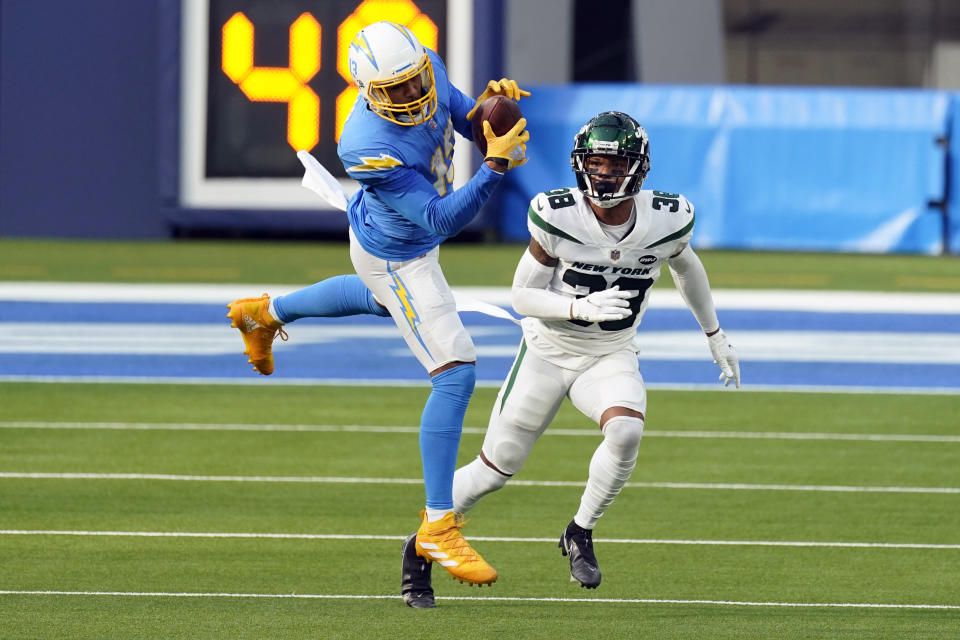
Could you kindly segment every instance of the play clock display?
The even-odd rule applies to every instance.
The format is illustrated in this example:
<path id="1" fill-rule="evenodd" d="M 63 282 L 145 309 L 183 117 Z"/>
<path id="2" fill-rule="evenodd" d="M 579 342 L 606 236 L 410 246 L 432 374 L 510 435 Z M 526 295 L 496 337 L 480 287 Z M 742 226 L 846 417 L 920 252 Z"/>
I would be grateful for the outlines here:
<path id="1" fill-rule="evenodd" d="M 357 94 L 347 67 L 347 47 L 355 35 L 365 24 L 386 19 L 408 26 L 426 46 L 445 56 L 446 0 L 210 0 L 207 36 L 206 133 L 203 173 L 206 178 L 282 178 L 302 176 L 302 168 L 295 154 L 300 149 L 308 150 L 335 175 L 344 175 L 336 153 L 336 143 Z"/>

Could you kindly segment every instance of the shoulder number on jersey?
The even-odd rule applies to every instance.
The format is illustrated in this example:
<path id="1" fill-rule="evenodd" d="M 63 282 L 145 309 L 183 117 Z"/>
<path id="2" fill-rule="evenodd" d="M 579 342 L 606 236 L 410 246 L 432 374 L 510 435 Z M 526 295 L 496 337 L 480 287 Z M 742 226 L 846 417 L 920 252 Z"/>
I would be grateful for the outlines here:
<path id="1" fill-rule="evenodd" d="M 652 201 L 652 206 L 661 211 L 667 210 L 672 213 L 679 211 L 679 201 L 680 195 L 655 190 L 653 193 L 654 197 Z"/>
<path id="2" fill-rule="evenodd" d="M 574 197 L 570 188 L 555 189 L 557 190 L 545 191 L 544 193 L 547 197 L 548 202 L 552 209 L 558 209 L 574 205 L 575 203 Z"/>

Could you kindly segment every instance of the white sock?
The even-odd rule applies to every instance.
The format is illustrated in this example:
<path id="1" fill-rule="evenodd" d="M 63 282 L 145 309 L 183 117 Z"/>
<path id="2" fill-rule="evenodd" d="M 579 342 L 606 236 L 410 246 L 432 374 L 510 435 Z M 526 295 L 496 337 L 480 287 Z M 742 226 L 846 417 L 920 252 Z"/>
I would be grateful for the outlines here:
<path id="1" fill-rule="evenodd" d="M 441 519 L 448 514 L 452 512 L 452 509 L 438 509 L 426 508 L 427 518 L 428 522 L 433 522 L 437 521 Z"/>
<path id="2" fill-rule="evenodd" d="M 643 424 L 639 418 L 623 417 L 619 416 L 608 421 L 604 429 L 605 436 L 591 459 L 587 484 L 581 500 L 580 507 L 573 520 L 580 526 L 587 529 L 594 529 L 598 520 L 613 501 L 628 480 L 635 466 Z"/>
<path id="3" fill-rule="evenodd" d="M 509 478 L 493 469 L 477 457 L 471 462 L 455 471 L 453 485 L 453 491 L 454 509 L 459 512 L 466 513 L 485 495 L 503 487 Z"/>
<path id="4" fill-rule="evenodd" d="M 279 316 L 275 308 L 275 298 L 271 297 L 268 308 L 268 312 L 273 320 L 284 326 L 285 322 L 280 321 Z"/>

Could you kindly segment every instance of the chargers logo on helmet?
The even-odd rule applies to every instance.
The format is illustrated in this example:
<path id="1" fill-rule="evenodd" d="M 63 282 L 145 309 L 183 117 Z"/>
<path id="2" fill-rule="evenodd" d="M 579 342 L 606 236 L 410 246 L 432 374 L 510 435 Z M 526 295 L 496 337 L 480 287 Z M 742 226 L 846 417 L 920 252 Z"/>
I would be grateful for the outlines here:
<path id="1" fill-rule="evenodd" d="M 364 99 L 376 114 L 399 125 L 411 126 L 428 121 L 436 111 L 437 100 L 433 69 L 428 52 L 408 28 L 392 22 L 384 21 L 371 24 L 361 29 L 350 43 L 348 55 L 350 72 Z"/>

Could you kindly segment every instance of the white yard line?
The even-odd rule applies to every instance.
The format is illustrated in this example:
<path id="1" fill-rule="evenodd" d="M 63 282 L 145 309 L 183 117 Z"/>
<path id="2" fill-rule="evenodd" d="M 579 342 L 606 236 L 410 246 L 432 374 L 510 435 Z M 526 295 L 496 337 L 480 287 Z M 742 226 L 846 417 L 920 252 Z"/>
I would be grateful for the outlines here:
<path id="1" fill-rule="evenodd" d="M 37 354 L 71 356 L 92 355 L 121 355 L 210 356 L 236 354 L 239 349 L 236 333 L 227 324 L 191 323 L 22 321 L 0 323 L 0 354 Z M 803 330 L 771 329 L 744 331 L 737 338 L 737 350 L 744 361 L 757 362 L 930 364 L 935 365 L 960 365 L 960 333 L 926 331 L 922 332 Z M 277 352 L 309 346 L 377 339 L 390 340 L 381 353 L 388 357 L 403 358 L 409 353 L 398 340 L 395 327 L 329 323 L 322 326 L 306 325 L 297 329 L 296 346 L 279 343 L 274 347 Z M 637 336 L 641 362 L 668 361 L 703 361 L 706 351 L 702 334 L 695 331 L 643 330 Z M 516 354 L 519 331 L 505 324 L 501 326 L 472 326 L 470 332 L 474 339 L 489 339 L 477 347 L 478 357 L 512 359 Z"/>
<path id="2" fill-rule="evenodd" d="M 128 531 L 45 530 L 0 530 L 0 535 L 19 536 L 143 537 L 154 538 L 277 539 L 312 540 L 348 540 L 402 541 L 405 536 L 347 534 L 264 533 L 252 532 L 164 532 Z M 776 541 L 760 540 L 752 541 L 718 540 L 650 539 L 611 539 L 597 537 L 594 542 L 605 544 L 648 545 L 729 546 L 853 548 L 880 549 L 915 549 L 960 550 L 960 544 L 900 543 L 823 541 Z M 553 543 L 557 538 L 529 537 L 471 536 L 471 540 L 489 542 L 534 543 Z"/>
<path id="3" fill-rule="evenodd" d="M 148 423 L 92 422 L 16 421 L 0 421 L 0 429 L 128 430 L 134 431 L 210 431 L 273 432 L 327 432 L 416 434 L 420 431 L 418 426 L 387 425 L 383 426 L 349 425 L 270 424 L 202 423 Z M 643 435 L 648 438 L 745 439 L 904 442 L 931 443 L 960 443 L 960 435 L 882 434 L 803 432 L 724 431 L 645 430 Z M 595 429 L 548 429 L 543 435 L 600 438 L 600 432 Z M 486 428 L 464 427 L 463 434 L 486 434 Z"/>
<path id="4" fill-rule="evenodd" d="M 774 602 L 695 599 L 670 599 L 636 598 L 625 599 L 611 598 L 559 598 L 476 596 L 443 596 L 436 599 L 444 601 L 462 601 L 584 603 L 591 602 L 611 604 L 660 604 L 759 607 L 821 608 L 919 609 L 924 610 L 960 610 L 960 605 L 903 603 Z M 27 596 L 92 596 L 166 598 L 232 598 L 255 599 L 321 599 L 366 600 L 375 599 L 398 600 L 401 596 L 394 594 L 308 594 L 230 593 L 164 592 L 37 590 L 0 590 L 0 595 Z"/>
<path id="5" fill-rule="evenodd" d="M 238 377 L 111 376 L 19 375 L 0 375 L 0 382 L 118 384 L 224 385 L 237 386 L 257 385 L 375 387 L 379 388 L 392 387 L 429 387 L 431 383 L 427 378 L 411 380 L 397 379 L 297 378 L 266 377 L 262 376 Z M 803 384 L 789 385 L 745 384 L 739 392 L 781 392 L 847 394 L 947 395 L 960 395 L 960 388 L 950 387 L 868 386 L 836 386 Z M 699 384 L 680 383 L 646 383 L 647 390 L 735 392 L 716 383 Z M 494 380 L 477 380 L 477 388 L 500 388 L 502 380 L 498 378 Z"/>
<path id="6" fill-rule="evenodd" d="M 102 302 L 117 302 L 225 304 L 231 300 L 267 292 L 273 295 L 283 295 L 298 289 L 303 285 L 279 284 L 191 284 L 54 282 L 8 281 L 0 283 L 0 300 L 20 301 L 71 302 L 95 303 Z M 960 314 L 960 294 L 801 290 L 713 289 L 713 295 L 719 309 L 764 310 L 780 310 L 914 314 L 921 313 L 944 314 Z M 454 287 L 458 291 L 488 303 L 510 308 L 510 289 L 506 287 Z M 686 308 L 677 291 L 669 288 L 659 288 L 653 291 L 651 305 L 655 308 Z"/>
<path id="7" fill-rule="evenodd" d="M 45 321 L 0 322 L 0 354 L 109 355 L 127 355 L 208 356 L 240 353 L 242 342 L 229 324 L 190 323 L 92 322 L 54 322 Z M 360 325 L 338 322 L 322 326 L 308 325 L 298 327 L 297 346 L 276 344 L 276 352 L 308 345 L 324 345 L 332 343 L 382 339 L 397 341 L 397 331 L 394 325 Z M 931 344 L 915 343 L 913 352 L 923 361 L 946 359 L 946 363 L 960 363 L 960 334 L 940 334 L 928 333 L 917 339 Z M 493 338 L 507 341 L 512 357 L 516 351 L 519 332 L 504 322 L 503 326 L 472 326 L 470 333 L 475 338 Z M 891 344 L 889 354 L 893 358 L 903 359 L 904 348 Z M 871 349 L 875 343 L 875 339 L 865 333 L 864 338 Z M 842 348 L 838 342 L 832 351 L 838 352 Z M 849 344 L 854 339 L 849 335 L 844 337 Z M 905 340 L 902 335 L 892 340 Z"/>
<path id="8" fill-rule="evenodd" d="M 211 377 L 181 378 L 170 376 L 73 376 L 51 375 L 0 375 L 0 382 L 27 382 L 89 384 L 167 384 L 247 386 L 252 385 L 273 385 L 297 387 L 387 387 L 430 387 L 430 379 L 403 380 L 399 379 L 367 380 L 351 378 L 282 378 L 255 376 L 241 378 Z M 826 385 L 796 384 L 782 385 L 745 383 L 738 393 L 753 391 L 769 393 L 830 393 L 853 394 L 942 395 L 960 395 L 960 388 L 954 387 L 853 386 L 833 387 Z M 648 382 L 646 386 L 648 390 L 677 391 L 716 391 L 733 394 L 733 389 L 715 383 L 701 384 Z M 477 380 L 477 388 L 499 389 L 504 380 Z"/>
<path id="9" fill-rule="evenodd" d="M 340 484 L 422 484 L 422 479 L 414 478 L 336 477 L 260 476 L 225 476 L 142 473 L 99 473 L 85 472 L 63 473 L 35 472 L 0 472 L 0 479 L 104 480 L 141 480 L 209 482 L 276 483 Z M 632 482 L 627 482 L 625 487 L 695 490 L 730 490 L 871 493 L 946 494 L 960 494 L 960 487 L 914 487 L 880 486 L 814 485 L 728 483 L 633 482 Z M 536 481 L 513 480 L 510 486 L 541 487 L 585 487 L 585 481 Z"/>

